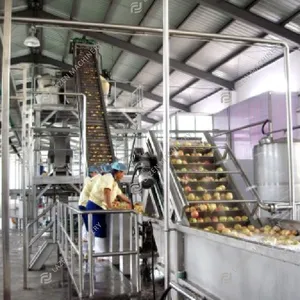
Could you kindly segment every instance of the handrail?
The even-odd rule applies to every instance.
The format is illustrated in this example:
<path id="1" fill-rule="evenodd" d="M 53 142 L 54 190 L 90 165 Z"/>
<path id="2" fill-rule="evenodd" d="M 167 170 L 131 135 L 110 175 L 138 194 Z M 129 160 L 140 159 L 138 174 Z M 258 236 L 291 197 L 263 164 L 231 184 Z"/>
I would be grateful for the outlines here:
<path id="1" fill-rule="evenodd" d="M 207 298 L 199 295 L 198 296 L 200 297 L 195 297 L 191 292 L 179 285 L 174 282 L 170 282 L 169 284 L 170 288 L 174 289 L 176 291 L 184 297 L 190 300 L 200 300 L 198 299 L 204 300 Z"/>
<path id="2" fill-rule="evenodd" d="M 35 218 L 32 222 L 28 223 L 26 227 L 27 229 L 34 224 L 42 217 L 44 216 L 56 206 L 56 202 L 55 202 L 49 206 L 39 215 Z"/>
<path id="3" fill-rule="evenodd" d="M 173 199 L 173 208 L 180 222 L 182 220 L 182 216 L 183 208 L 188 205 L 188 203 L 178 188 L 178 184 L 176 180 L 176 176 L 174 172 L 173 168 L 170 168 L 170 175 L 171 173 L 170 179 L 171 189 L 174 187 L 176 189 L 176 193 L 177 199 L 179 198 L 179 204 L 175 199 L 173 193 L 171 195 L 171 199 Z M 150 131 L 149 133 L 152 144 L 155 149 L 158 160 L 162 160 L 164 159 L 162 153 L 162 148 L 156 137 L 154 133 L 154 131 Z M 164 179 L 160 174 L 160 179 L 163 184 Z M 157 171 L 159 170 L 159 166 L 157 166 Z"/>
<path id="4" fill-rule="evenodd" d="M 237 160 L 234 155 L 232 151 L 228 145 L 227 146 L 226 151 L 228 152 L 233 162 L 237 168 L 238 168 L 243 179 L 249 188 L 250 187 L 252 186 L 248 178 Z M 257 200 L 257 203 L 260 208 L 267 211 L 273 211 L 273 205 L 269 204 L 264 204 L 260 198 L 260 197 L 255 189 L 251 189 Z M 255 208 L 252 213 L 252 216 L 254 212 L 255 214 L 256 209 L 257 208 Z"/>
<path id="5" fill-rule="evenodd" d="M 70 223 L 72 223 L 74 213 L 78 215 L 78 239 L 81 241 L 82 233 L 82 218 L 79 216 L 88 215 L 88 224 L 89 228 L 92 228 L 92 214 L 107 214 L 111 215 L 122 214 L 129 214 L 134 216 L 135 223 L 130 227 L 132 231 L 134 226 L 135 233 L 138 233 L 138 220 L 137 213 L 133 210 L 91 210 L 81 211 L 66 203 L 58 202 L 58 206 L 57 229 L 59 237 L 57 241 L 66 263 L 65 264 L 70 274 L 70 277 L 74 285 L 80 299 L 82 298 L 84 273 L 83 275 L 82 252 L 82 248 L 80 243 L 77 245 L 73 242 L 74 234 L 73 230 L 66 220 L 68 215 L 70 216 Z M 131 241 L 130 251 L 109 252 L 103 253 L 93 253 L 92 242 L 93 233 L 90 229 L 88 237 L 88 263 L 90 271 L 89 274 L 89 296 L 93 298 L 94 292 L 94 267 L 93 269 L 94 258 L 98 257 L 127 256 L 135 256 L 136 274 L 136 284 L 137 292 L 140 292 L 139 271 L 139 251 L 138 234 L 135 234 L 135 249 L 133 249 L 133 245 Z M 70 258 L 67 254 L 69 248 L 68 243 L 71 247 L 71 252 L 79 256 L 79 286 L 76 282 L 74 274 L 74 264 L 73 257 L 72 255 L 70 264 L 66 261 Z M 68 234 L 68 225 L 72 232 Z M 133 271 L 133 265 L 130 267 Z M 133 259 L 131 262 L 133 264 Z"/>
<path id="6" fill-rule="evenodd" d="M 54 222 L 55 221 L 51 221 L 48 225 L 33 238 L 29 243 L 27 247 L 31 247 L 46 231 L 51 227 L 53 226 Z"/>
<path id="7" fill-rule="evenodd" d="M 132 145 L 131 153 L 130 160 L 128 165 L 128 169 L 127 172 L 129 173 L 133 157 L 133 152 L 135 151 L 133 151 L 135 146 L 136 140 L 136 136 L 135 134 L 134 139 Z"/>
<path id="8" fill-rule="evenodd" d="M 253 123 L 247 125 L 232 129 L 232 130 L 225 131 L 221 133 L 214 135 L 213 134 L 213 138 L 214 138 L 224 135 L 230 134 L 234 132 L 249 128 L 257 126 L 263 124 L 267 122 L 272 122 L 268 119 L 265 119 L 265 120 Z"/>

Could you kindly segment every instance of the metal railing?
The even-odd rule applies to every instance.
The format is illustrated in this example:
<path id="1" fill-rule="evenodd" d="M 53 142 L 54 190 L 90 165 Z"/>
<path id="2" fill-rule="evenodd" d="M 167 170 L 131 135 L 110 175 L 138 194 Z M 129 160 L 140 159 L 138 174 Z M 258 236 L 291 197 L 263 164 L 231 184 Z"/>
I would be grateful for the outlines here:
<path id="1" fill-rule="evenodd" d="M 224 153 L 219 157 L 222 166 L 226 161 L 231 160 L 233 164 L 237 171 L 237 174 L 239 174 L 243 181 L 245 185 L 245 191 L 250 192 L 254 199 L 254 201 L 248 201 L 250 200 L 243 201 L 247 206 L 250 211 L 250 216 L 253 217 L 257 212 L 258 208 L 267 211 L 271 213 L 275 213 L 277 211 L 289 209 L 292 207 L 286 204 L 264 203 L 260 197 L 255 187 L 254 188 L 249 179 L 238 161 L 229 145 L 225 143 L 224 145 L 216 146 L 215 142 L 213 137 L 212 137 L 207 133 L 205 133 L 205 138 L 213 147 L 218 148 L 224 148 Z M 235 188 L 237 193 L 239 194 L 238 188 Z M 255 127 L 258 123 L 253 124 Z M 253 206 L 251 209 L 251 203 L 252 202 Z M 259 122 L 260 125 L 263 122 Z M 246 129 L 246 126 L 242 127 Z M 242 199 L 241 195 L 239 198 Z M 234 182 L 231 183 L 234 185 Z"/>
<path id="2" fill-rule="evenodd" d="M 87 211 L 83 212 L 65 203 L 58 202 L 57 209 L 57 242 L 65 262 L 65 265 L 68 270 L 73 284 L 80 299 L 83 297 L 84 285 L 83 262 L 82 239 L 82 216 L 87 213 L 88 217 L 88 228 L 93 228 L 92 223 L 92 214 L 121 215 L 130 214 L 130 220 L 129 232 L 130 242 L 130 249 L 115 252 L 93 253 L 93 249 L 92 244 L 93 234 L 92 230 L 89 231 L 88 240 L 88 258 L 89 280 L 89 297 L 93 297 L 95 291 L 94 282 L 94 258 L 101 257 L 130 256 L 130 270 L 131 280 L 135 281 L 136 292 L 140 293 L 139 262 L 138 220 L 137 215 L 134 211 L 116 210 L 105 211 L 101 210 L 93 211 Z M 78 218 L 78 231 L 77 242 L 74 230 L 74 218 L 76 214 Z M 73 256 L 78 255 L 78 273 L 75 267 L 76 260 Z M 135 279 L 133 280 L 133 274 L 135 274 Z M 135 242 L 133 239 L 134 236 Z"/>
<path id="3" fill-rule="evenodd" d="M 35 257 L 31 260 L 31 255 L 34 254 L 33 249 L 34 246 L 38 244 L 41 240 L 41 238 L 46 232 L 50 232 L 51 233 L 50 229 L 52 228 L 52 236 L 50 235 L 49 239 L 51 240 L 52 238 L 53 242 L 56 242 L 56 228 L 55 223 L 56 207 L 56 203 L 50 205 L 39 215 L 31 222 L 27 224 L 25 233 L 26 239 L 26 243 L 24 249 L 24 257 L 26 257 L 26 264 L 27 269 L 31 267 L 30 266 Z M 45 216 L 49 215 L 49 223 L 45 225 L 47 226 L 42 227 L 40 231 L 38 229 L 38 224 Z M 37 233 L 34 236 L 34 231 L 37 227 Z M 38 245 L 38 251 L 41 246 L 42 245 Z M 35 225 L 36 228 L 31 228 Z"/>

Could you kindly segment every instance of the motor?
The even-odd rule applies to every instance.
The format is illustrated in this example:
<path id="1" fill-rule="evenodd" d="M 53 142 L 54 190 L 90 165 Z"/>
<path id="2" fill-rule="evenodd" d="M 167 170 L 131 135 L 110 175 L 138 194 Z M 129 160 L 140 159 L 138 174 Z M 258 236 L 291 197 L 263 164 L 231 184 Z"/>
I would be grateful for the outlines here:
<path id="1" fill-rule="evenodd" d="M 136 163 L 135 168 L 133 173 L 131 185 L 133 190 L 149 189 L 154 185 L 157 180 L 156 175 L 157 177 L 157 168 L 158 162 L 157 157 L 144 152 L 142 148 L 136 148 L 134 149 L 133 158 L 133 163 Z M 138 177 L 138 184 L 133 184 L 136 174 Z"/>

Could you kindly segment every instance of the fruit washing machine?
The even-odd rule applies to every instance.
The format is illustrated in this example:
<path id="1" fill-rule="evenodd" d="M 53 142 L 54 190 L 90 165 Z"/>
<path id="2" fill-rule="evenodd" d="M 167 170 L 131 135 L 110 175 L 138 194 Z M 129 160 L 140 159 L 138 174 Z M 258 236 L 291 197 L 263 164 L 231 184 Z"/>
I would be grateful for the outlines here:
<path id="1" fill-rule="evenodd" d="M 211 136 L 205 133 L 205 141 L 199 140 L 184 139 L 171 141 L 170 192 L 170 214 L 172 218 L 170 226 L 170 263 L 171 277 L 192 291 L 199 291 L 209 299 L 233 300 L 238 299 L 252 300 L 257 299 L 298 299 L 299 290 L 296 283 L 300 277 L 300 267 L 299 223 L 295 221 L 293 229 L 290 222 L 258 218 L 257 212 L 259 207 L 271 210 L 273 204 L 266 205 L 261 202 L 255 191 L 249 189 L 252 198 L 244 199 L 237 187 L 235 177 L 244 174 L 230 149 L 226 144 L 221 150 L 215 145 Z M 164 237 L 163 216 L 157 213 L 159 208 L 150 209 L 149 203 L 155 206 L 159 197 L 160 206 L 163 207 L 163 191 L 157 192 L 163 186 L 162 169 L 162 145 L 154 132 L 150 132 L 147 144 L 149 152 L 158 157 L 159 164 L 156 170 L 162 182 L 153 188 L 148 198 L 144 200 L 144 208 L 147 216 L 142 218 L 152 221 L 155 241 L 159 252 L 158 267 L 164 265 Z M 227 164 L 230 159 L 233 164 Z"/>

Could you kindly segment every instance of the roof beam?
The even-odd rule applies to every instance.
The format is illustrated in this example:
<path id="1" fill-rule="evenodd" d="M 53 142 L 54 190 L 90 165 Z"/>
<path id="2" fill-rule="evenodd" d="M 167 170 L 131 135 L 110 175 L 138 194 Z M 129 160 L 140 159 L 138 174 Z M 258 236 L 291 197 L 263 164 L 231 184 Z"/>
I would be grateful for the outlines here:
<path id="1" fill-rule="evenodd" d="M 55 66 L 59 68 L 60 69 L 66 70 L 70 70 L 72 67 L 71 65 L 67 64 L 49 57 L 41 55 L 37 55 L 35 58 L 35 63 L 38 64 L 42 64 Z M 16 57 L 11 59 L 11 65 L 14 65 L 22 63 L 32 63 L 32 56 L 30 55 L 26 55 L 24 56 Z"/>
<path id="2" fill-rule="evenodd" d="M 146 116 L 142 116 L 142 121 L 152 124 L 156 124 L 158 121 L 154 119 L 150 118 Z"/>
<path id="3" fill-rule="evenodd" d="M 99 32 L 95 32 L 81 31 L 85 35 L 122 49 L 126 51 L 130 52 L 136 55 L 141 56 L 149 60 L 157 63 L 162 64 L 163 59 L 161 54 L 153 52 L 144 48 L 136 46 L 132 44 L 118 39 L 112 36 L 107 35 Z M 223 79 L 213 75 L 212 74 L 187 65 L 176 60 L 170 58 L 170 68 L 192 76 L 197 78 L 206 80 L 227 88 L 230 89 L 234 89 L 234 84 L 229 81 Z"/>
<path id="4" fill-rule="evenodd" d="M 144 97 L 154 101 L 162 104 L 163 102 L 163 97 L 157 95 L 150 92 L 144 91 L 143 90 L 143 95 Z M 117 84 L 117 88 L 119 88 L 124 91 L 131 92 L 131 93 L 135 91 L 136 89 L 136 88 L 128 84 L 118 82 Z M 170 100 L 170 104 L 171 106 L 180 110 L 188 112 L 190 111 L 188 107 L 189 106 L 184 105 L 174 101 Z"/>
<path id="5" fill-rule="evenodd" d="M 253 26 L 261 29 L 267 32 L 281 37 L 289 40 L 295 43 L 300 45 L 300 35 L 279 25 L 257 15 L 248 11 L 238 7 L 226 1 L 214 0 L 194 0 L 198 3 L 203 4 L 212 8 L 230 15 L 234 18 L 241 21 L 245 22 Z"/>
<path id="6" fill-rule="evenodd" d="M 81 30 L 74 29 L 74 31 L 78 32 L 86 36 L 99 40 L 103 42 L 114 46 L 142 57 L 160 64 L 162 64 L 163 58 L 161 54 L 157 53 L 151 51 L 146 49 L 121 40 L 112 36 L 107 35 L 100 32 L 93 32 Z M 229 89 L 234 89 L 234 84 L 231 82 L 218 77 L 213 75 L 212 74 L 187 65 L 174 59 L 170 59 L 170 68 L 174 69 L 197 78 L 206 80 Z M 65 20 L 44 11 L 38 13 L 41 20 L 41 24 L 43 19 L 47 19 Z M 13 16 L 24 16 L 25 12 L 20 13 L 22 14 L 17 13 Z"/>
<path id="7" fill-rule="evenodd" d="M 177 91 L 171 94 L 170 98 L 172 99 L 174 98 L 188 88 L 189 88 L 194 84 L 198 82 L 198 79 L 192 79 L 192 80 L 182 87 Z M 191 53 L 185 58 L 184 63 L 186 63 L 195 55 L 199 52 L 206 46 L 210 43 L 210 41 L 206 41 L 197 49 Z M 227 28 L 236 20 L 232 19 L 229 21 L 220 28 L 220 29 L 215 33 L 220 34 Z M 251 9 L 255 4 L 261 0 L 253 0 L 252 2 L 247 5 L 244 9 L 247 10 Z M 150 114 L 160 106 L 158 106 L 146 113 L 147 117 Z M 157 87 L 160 83 L 161 85 L 162 80 L 160 79 L 153 87 L 153 89 Z M 212 72 L 217 69 L 215 68 L 210 68 L 210 69 L 206 71 Z M 170 76 L 173 72 L 173 70 L 170 74 Z"/>
<path id="8" fill-rule="evenodd" d="M 47 64 L 55 66 L 61 69 L 67 70 L 71 70 L 72 66 L 68 64 L 62 62 L 45 56 L 40 55 L 36 55 L 36 63 L 39 64 Z M 11 59 L 11 65 L 14 65 L 22 63 L 31 63 L 32 59 L 31 55 L 24 55 L 26 56 L 16 57 Z M 143 91 L 144 97 L 156 102 L 163 103 L 163 99 L 162 97 L 149 92 Z M 117 88 L 121 89 L 128 92 L 134 92 L 137 88 L 128 84 L 118 82 L 117 84 Z M 190 111 L 188 107 L 184 105 L 171 100 L 170 105 L 180 110 L 186 111 Z"/>

